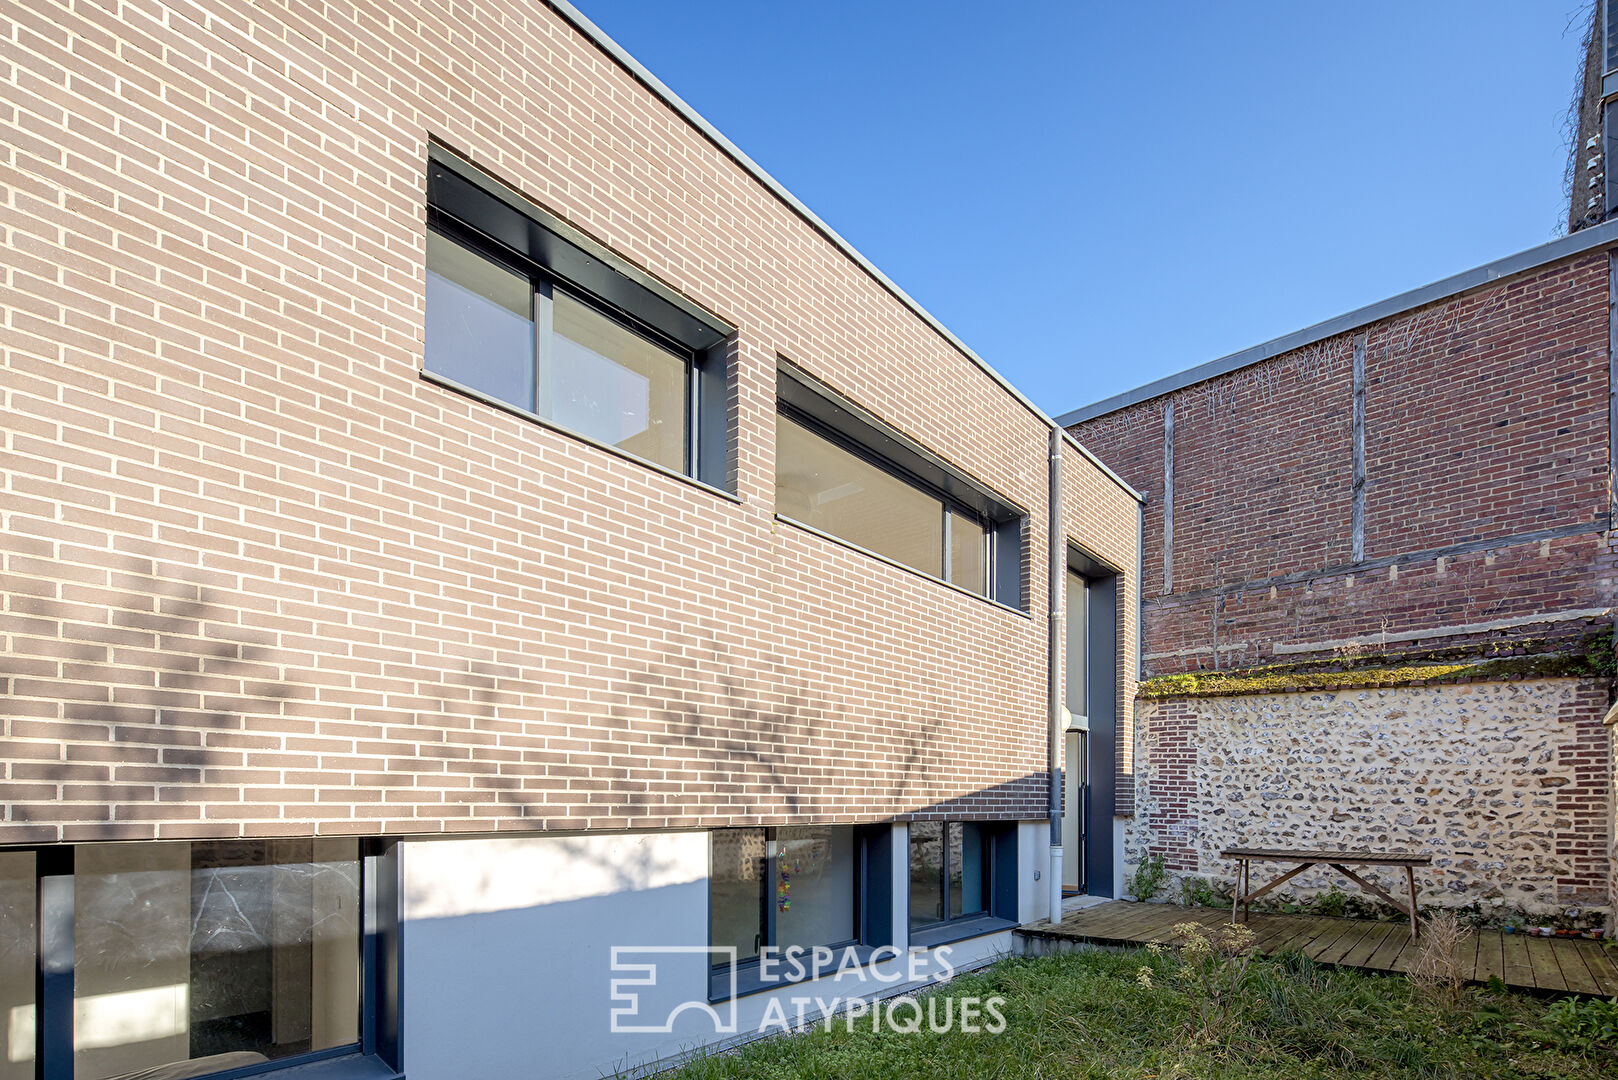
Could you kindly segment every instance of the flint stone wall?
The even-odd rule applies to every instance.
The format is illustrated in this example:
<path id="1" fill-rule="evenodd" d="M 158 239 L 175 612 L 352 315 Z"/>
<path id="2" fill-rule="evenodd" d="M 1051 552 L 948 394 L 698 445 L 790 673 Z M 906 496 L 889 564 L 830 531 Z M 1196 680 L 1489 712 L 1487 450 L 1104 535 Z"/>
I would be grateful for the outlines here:
<path id="1" fill-rule="evenodd" d="M 1608 686 L 1604 680 L 1561 678 L 1505 682 L 1137 701 L 1136 753 L 1139 814 L 1126 824 L 1126 858 L 1132 866 L 1149 854 L 1162 855 L 1173 879 L 1157 899 L 1179 900 L 1176 879 L 1192 874 L 1229 884 L 1236 868 L 1217 853 L 1233 846 L 1409 850 L 1432 854 L 1434 865 L 1416 875 L 1421 905 L 1482 905 L 1544 913 L 1572 908 L 1610 910 L 1613 776 L 1607 728 Z M 1352 894 L 1358 889 L 1330 871 L 1310 870 L 1280 890 L 1305 898 L 1336 884 Z M 1400 896 L 1405 883 L 1386 870 L 1366 875 Z"/>

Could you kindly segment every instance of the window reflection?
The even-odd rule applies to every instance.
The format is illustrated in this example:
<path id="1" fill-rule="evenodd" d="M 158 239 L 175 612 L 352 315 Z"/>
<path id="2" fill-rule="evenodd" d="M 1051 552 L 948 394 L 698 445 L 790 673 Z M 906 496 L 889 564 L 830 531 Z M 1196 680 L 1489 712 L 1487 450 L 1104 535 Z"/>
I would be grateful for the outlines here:
<path id="1" fill-rule="evenodd" d="M 534 411 L 566 427 L 675 470 L 685 465 L 687 366 L 685 360 L 563 293 L 554 292 L 552 302 L 552 351 L 541 363 L 540 399 Z"/>
<path id="2" fill-rule="evenodd" d="M 527 409 L 534 408 L 532 289 L 528 279 L 483 257 L 434 231 L 427 234 L 426 369 L 505 402 Z"/>
<path id="3" fill-rule="evenodd" d="M 295 840 L 80 846 L 75 853 L 74 924 L 74 1072 L 77 1080 L 105 1080 L 160 1067 L 164 1076 L 192 1076 L 354 1043 L 359 1039 L 360 973 L 359 863 L 356 840 Z"/>
<path id="4" fill-rule="evenodd" d="M 943 577 L 943 502 L 870 463 L 788 417 L 777 416 L 777 512 L 935 577 Z"/>

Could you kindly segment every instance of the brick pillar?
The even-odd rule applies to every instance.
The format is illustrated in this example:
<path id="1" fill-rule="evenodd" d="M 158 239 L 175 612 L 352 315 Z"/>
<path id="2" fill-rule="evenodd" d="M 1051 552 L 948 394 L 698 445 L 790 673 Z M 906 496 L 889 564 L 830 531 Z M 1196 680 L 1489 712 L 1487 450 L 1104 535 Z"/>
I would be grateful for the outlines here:
<path id="1" fill-rule="evenodd" d="M 1152 722 L 1156 730 L 1150 781 L 1154 794 L 1148 846 L 1150 854 L 1163 856 L 1165 867 L 1172 871 L 1195 873 L 1198 869 L 1194 765 L 1197 752 L 1196 741 L 1197 715 L 1191 701 L 1167 701 L 1161 703 Z"/>

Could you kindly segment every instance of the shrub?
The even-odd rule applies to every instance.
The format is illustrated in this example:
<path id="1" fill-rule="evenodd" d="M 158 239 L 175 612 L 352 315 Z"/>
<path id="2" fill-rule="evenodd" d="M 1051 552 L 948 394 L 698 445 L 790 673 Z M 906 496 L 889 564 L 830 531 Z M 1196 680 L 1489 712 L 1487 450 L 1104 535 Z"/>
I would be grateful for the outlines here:
<path id="1" fill-rule="evenodd" d="M 1149 856 L 1140 863 L 1129 882 L 1129 891 L 1134 898 L 1141 901 L 1148 901 L 1158 894 L 1166 883 L 1167 873 L 1162 856 Z"/>
<path id="2" fill-rule="evenodd" d="M 1346 913 L 1348 898 L 1346 893 L 1334 884 L 1326 892 L 1316 896 L 1314 902 L 1315 910 L 1321 915 L 1333 917 L 1340 917 Z"/>
<path id="3" fill-rule="evenodd" d="M 1603 1046 L 1610 1052 L 1618 1048 L 1618 998 L 1608 1000 L 1568 997 L 1560 1000 L 1550 1007 L 1546 1015 L 1550 1022 L 1581 1049 L 1589 1051 Z"/>
<path id="4" fill-rule="evenodd" d="M 1461 947 L 1474 931 L 1463 926 L 1453 911 L 1442 911 L 1428 918 L 1421 931 L 1419 951 L 1407 974 L 1411 982 L 1427 993 L 1440 993 L 1451 1002 L 1457 1001 L 1466 976 L 1461 958 Z"/>
<path id="5" fill-rule="evenodd" d="M 1194 1036 L 1216 1042 L 1226 1039 L 1239 1024 L 1253 953 L 1254 932 L 1246 926 L 1226 923 L 1209 930 L 1196 923 L 1187 922 L 1172 926 L 1170 944 L 1177 962 L 1174 975 L 1196 1005 L 1200 1028 Z M 1160 956 L 1164 950 L 1162 945 L 1155 943 L 1147 948 Z"/>
<path id="6" fill-rule="evenodd" d="M 1187 906 L 1219 907 L 1228 906 L 1231 900 L 1229 892 L 1201 877 L 1189 876 L 1179 879 L 1182 896 L 1182 903 Z"/>

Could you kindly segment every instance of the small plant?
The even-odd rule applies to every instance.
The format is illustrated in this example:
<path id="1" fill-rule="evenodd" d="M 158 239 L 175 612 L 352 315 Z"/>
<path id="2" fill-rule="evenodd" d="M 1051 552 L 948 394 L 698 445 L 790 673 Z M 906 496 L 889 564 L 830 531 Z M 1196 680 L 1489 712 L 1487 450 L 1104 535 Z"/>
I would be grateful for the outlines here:
<path id="1" fill-rule="evenodd" d="M 1217 888 L 1202 877 L 1190 876 L 1179 879 L 1183 906 L 1221 907 L 1226 905 L 1227 900 L 1221 896 Z"/>
<path id="2" fill-rule="evenodd" d="M 1171 927 L 1171 944 L 1178 962 L 1175 977 L 1188 991 L 1197 1008 L 1200 1025 L 1197 1037 L 1212 1041 L 1224 1040 L 1237 1025 L 1248 980 L 1249 966 L 1253 958 L 1253 931 L 1244 925 L 1222 923 L 1210 932 L 1199 924 L 1187 922 Z"/>
<path id="3" fill-rule="evenodd" d="M 1441 911 L 1428 918 L 1422 930 L 1420 948 L 1407 974 L 1408 979 L 1426 994 L 1440 994 L 1451 1003 L 1457 1001 L 1466 978 L 1460 949 L 1474 931 L 1463 925 L 1453 911 Z"/>
<path id="4" fill-rule="evenodd" d="M 1604 1048 L 1609 1053 L 1618 1053 L 1618 997 L 1611 1000 L 1568 997 L 1557 1001 L 1547 1012 L 1547 1019 L 1582 1050 Z"/>
<path id="5" fill-rule="evenodd" d="M 1161 891 L 1167 879 L 1167 873 L 1164 861 L 1161 855 L 1153 855 L 1143 859 L 1130 879 L 1129 886 L 1130 893 L 1136 900 L 1149 901 Z"/>
<path id="6" fill-rule="evenodd" d="M 1327 891 L 1316 896 L 1314 900 L 1314 908 L 1320 915 L 1332 917 L 1341 917 L 1346 913 L 1348 898 L 1347 894 L 1334 884 Z"/>

